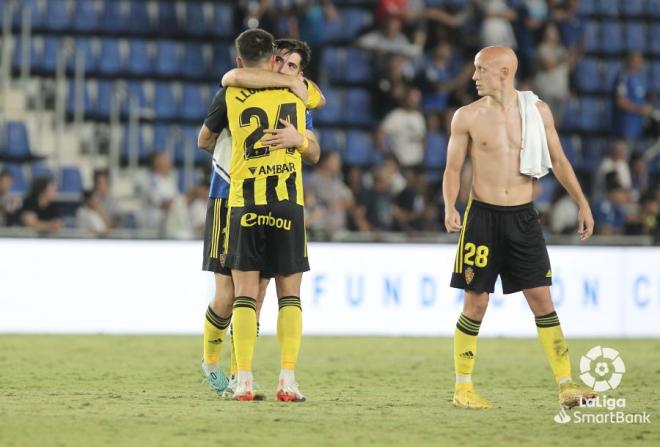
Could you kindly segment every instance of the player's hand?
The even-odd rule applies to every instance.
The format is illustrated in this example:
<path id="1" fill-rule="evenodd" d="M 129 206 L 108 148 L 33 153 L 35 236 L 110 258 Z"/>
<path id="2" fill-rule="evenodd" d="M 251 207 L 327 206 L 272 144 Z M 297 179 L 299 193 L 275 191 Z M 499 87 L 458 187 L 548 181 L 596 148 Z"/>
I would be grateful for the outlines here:
<path id="1" fill-rule="evenodd" d="M 462 229 L 460 215 L 457 210 L 453 207 L 446 209 L 445 214 L 445 224 L 447 232 L 451 233 L 458 232 Z"/>
<path id="2" fill-rule="evenodd" d="M 285 127 L 276 129 L 264 129 L 264 135 L 260 141 L 265 145 L 270 146 L 271 150 L 277 149 L 294 148 L 302 146 L 304 142 L 304 136 L 298 132 L 297 128 L 287 121 L 282 119 L 278 120 Z"/>
<path id="3" fill-rule="evenodd" d="M 577 231 L 580 236 L 581 240 L 586 240 L 592 235 L 594 227 L 594 220 L 590 208 L 587 206 L 579 208 L 578 221 L 578 231 Z"/>

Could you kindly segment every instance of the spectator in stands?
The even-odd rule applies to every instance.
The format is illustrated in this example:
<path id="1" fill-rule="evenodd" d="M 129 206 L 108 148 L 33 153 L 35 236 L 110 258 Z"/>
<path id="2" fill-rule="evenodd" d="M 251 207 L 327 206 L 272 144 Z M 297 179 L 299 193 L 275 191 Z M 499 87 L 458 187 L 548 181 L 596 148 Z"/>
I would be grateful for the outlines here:
<path id="1" fill-rule="evenodd" d="M 594 215 L 596 234 L 603 235 L 619 235 L 623 234 L 625 226 L 625 214 L 624 207 L 627 202 L 628 193 L 619 182 L 615 172 L 611 172 L 606 177 L 606 181 L 607 197 L 594 206 Z"/>
<path id="2" fill-rule="evenodd" d="M 574 234 L 577 229 L 578 216 L 579 210 L 575 203 L 564 188 L 558 187 L 554 190 L 553 196 L 550 203 L 548 224 L 552 234 L 562 234 L 569 235 Z"/>
<path id="3" fill-rule="evenodd" d="M 305 196 L 304 200 L 305 204 L 304 210 L 305 216 L 305 225 L 307 230 L 311 233 L 310 235 L 314 237 L 320 237 L 324 236 L 324 221 L 326 217 L 327 209 L 319 204 L 315 193 L 308 188 L 305 188 L 304 192 Z"/>
<path id="4" fill-rule="evenodd" d="M 451 94 L 459 89 L 464 88 L 472 73 L 473 67 L 465 64 L 459 54 L 458 55 L 447 41 L 441 41 L 432 50 L 430 56 L 425 61 L 421 69 L 419 80 L 423 90 L 423 103 L 425 111 L 442 111 L 447 107 L 449 100 Z"/>
<path id="5" fill-rule="evenodd" d="M 584 23 L 578 12 L 580 0 L 565 0 L 560 2 L 556 2 L 552 10 L 551 15 L 553 21 L 559 29 L 563 45 L 572 53 L 574 57 L 583 51 L 583 47 Z"/>
<path id="6" fill-rule="evenodd" d="M 375 117 L 381 119 L 388 113 L 399 105 L 403 101 L 408 85 L 413 81 L 415 73 L 414 67 L 404 56 L 393 56 L 389 59 L 387 69 L 383 71 L 377 71 L 376 75 L 380 77 L 373 83 L 372 96 L 372 110 Z"/>
<path id="7" fill-rule="evenodd" d="M 630 186 L 632 198 L 633 200 L 637 200 L 640 196 L 642 192 L 647 190 L 651 186 L 649 176 L 647 165 L 648 160 L 645 157 L 645 153 L 639 152 L 634 152 L 630 157 L 629 162 L 629 166 L 631 181 L 631 186 Z"/>
<path id="8" fill-rule="evenodd" d="M 370 32 L 360 37 L 357 41 L 357 46 L 363 49 L 374 52 L 377 57 L 377 67 L 383 70 L 386 66 L 386 57 L 389 55 L 399 55 L 414 59 L 418 58 L 421 54 L 421 47 L 410 42 L 402 30 L 401 20 L 393 16 L 388 16 L 379 29 Z"/>
<path id="9" fill-rule="evenodd" d="M 314 56 L 305 68 L 305 76 L 309 79 L 317 79 L 319 71 L 319 63 L 322 59 L 322 53 L 323 49 L 325 24 L 329 22 L 334 22 L 339 19 L 334 6 L 331 0 L 305 0 L 298 10 L 298 16 L 299 30 L 298 35 L 301 40 L 307 43 L 310 47 Z"/>
<path id="10" fill-rule="evenodd" d="M 393 215 L 393 230 L 409 233 L 416 231 L 420 231 L 423 227 L 426 207 L 425 198 L 427 187 L 427 183 L 424 174 L 424 170 L 422 166 L 417 166 L 408 172 L 406 179 L 406 185 L 402 191 L 394 198 Z"/>
<path id="11" fill-rule="evenodd" d="M 556 122 L 560 125 L 563 117 L 564 103 L 568 99 L 570 94 L 569 85 L 569 72 L 571 63 L 568 51 L 562 46 L 557 28 L 552 24 L 548 24 L 545 29 L 543 40 L 539 46 L 537 52 L 537 64 L 538 70 L 534 79 L 534 88 L 539 97 L 549 105 L 553 113 Z"/>
<path id="12" fill-rule="evenodd" d="M 349 211 L 353 206 L 353 197 L 351 191 L 341 179 L 341 155 L 337 152 L 323 152 L 317 167 L 308 179 L 305 188 L 314 194 L 318 202 L 318 206 L 324 209 L 325 217 L 323 224 L 317 229 L 329 232 L 346 229 L 347 225 L 347 216 Z"/>
<path id="13" fill-rule="evenodd" d="M 523 0 L 517 2 L 516 13 L 517 11 L 516 38 L 518 45 L 518 49 L 517 53 L 520 61 L 519 70 L 523 79 L 528 78 L 531 74 L 538 42 L 542 40 L 543 28 L 547 21 L 549 11 L 548 10 L 547 0 Z"/>
<path id="14" fill-rule="evenodd" d="M 152 154 L 151 158 L 149 172 L 137 180 L 137 192 L 142 201 L 143 219 L 143 227 L 152 230 L 158 230 L 161 236 L 165 235 L 166 220 L 168 219 L 171 211 L 176 210 L 176 215 L 180 210 L 180 206 L 174 206 L 176 202 L 180 202 L 181 198 L 178 190 L 176 177 L 172 169 L 172 165 L 170 157 L 166 151 L 157 151 Z"/>
<path id="15" fill-rule="evenodd" d="M 639 202 L 639 211 L 637 215 L 633 217 L 626 227 L 626 234 L 635 235 L 654 235 L 659 231 L 658 223 L 660 216 L 660 203 L 656 200 L 654 191 L 650 190 L 642 195 Z"/>
<path id="16" fill-rule="evenodd" d="M 643 135 L 646 118 L 653 114 L 653 106 L 647 102 L 647 87 L 644 74 L 644 60 L 641 52 L 630 52 L 625 59 L 625 65 L 622 71 L 618 76 L 615 84 L 614 99 L 614 124 L 616 136 L 627 140 L 631 149 L 636 150 L 636 141 Z"/>
<path id="17" fill-rule="evenodd" d="M 13 174 L 7 169 L 0 170 L 0 226 L 6 225 L 10 219 L 10 218 L 21 206 L 21 198 L 11 193 L 11 189 L 13 184 Z"/>
<path id="18" fill-rule="evenodd" d="M 381 166 L 375 169 L 372 187 L 368 189 L 364 195 L 364 201 L 363 205 L 366 211 L 366 218 L 372 231 L 391 231 L 393 223 L 393 206 L 394 196 L 392 192 L 392 181 L 391 170 L 386 166 Z"/>
<path id="19" fill-rule="evenodd" d="M 39 232 L 48 233 L 54 233 L 58 231 L 62 228 L 62 222 L 58 211 L 54 203 L 57 191 L 56 184 L 52 177 L 42 176 L 34 179 L 29 192 L 25 199 L 21 208 L 16 214 L 16 224 L 27 227 Z"/>
<path id="20" fill-rule="evenodd" d="M 627 161 L 627 147 L 625 141 L 621 140 L 615 140 L 608 155 L 602 160 L 595 174 L 592 192 L 592 199 L 599 200 L 606 194 L 606 179 L 609 174 L 615 172 L 618 183 L 627 191 L 632 187 L 631 178 L 631 174 L 629 165 Z"/>
<path id="21" fill-rule="evenodd" d="M 105 212 L 103 208 L 103 204 L 99 196 L 92 190 L 83 192 L 83 203 L 78 209 L 76 215 L 76 227 L 94 236 L 99 236 L 108 234 L 112 227 L 109 216 Z"/>
<path id="22" fill-rule="evenodd" d="M 366 206 L 368 203 L 369 198 L 368 196 L 369 192 L 365 185 L 363 168 L 357 166 L 352 166 L 348 168 L 347 179 L 347 183 L 354 199 L 354 205 L 351 210 L 348 229 L 355 231 L 360 231 L 365 232 L 370 231 L 370 226 L 366 217 Z"/>
<path id="23" fill-rule="evenodd" d="M 102 170 L 96 170 L 93 175 L 93 192 L 96 199 L 99 202 L 102 213 L 109 219 L 110 229 L 119 224 L 120 217 L 118 211 L 117 204 L 111 195 L 110 186 L 110 179 L 109 172 L 104 169 Z"/>
<path id="24" fill-rule="evenodd" d="M 407 90 L 402 106 L 388 113 L 377 132 L 377 144 L 381 150 L 388 148 L 402 167 L 406 168 L 421 164 L 424 157 L 424 144 L 426 133 L 426 124 L 421 108 L 422 93 L 414 87 Z"/>
<path id="25" fill-rule="evenodd" d="M 506 0 L 479 0 L 483 15 L 483 20 L 481 32 L 482 42 L 482 46 L 502 45 L 517 49 L 517 44 L 512 23 L 517 17 L 516 11 L 509 7 Z"/>
<path id="26" fill-rule="evenodd" d="M 204 230 L 205 226 L 208 202 L 209 190 L 210 185 L 208 180 L 211 176 L 205 175 L 202 181 L 197 182 L 187 193 L 188 213 L 190 217 L 190 225 L 192 229 L 193 237 L 201 240 L 204 236 Z"/>

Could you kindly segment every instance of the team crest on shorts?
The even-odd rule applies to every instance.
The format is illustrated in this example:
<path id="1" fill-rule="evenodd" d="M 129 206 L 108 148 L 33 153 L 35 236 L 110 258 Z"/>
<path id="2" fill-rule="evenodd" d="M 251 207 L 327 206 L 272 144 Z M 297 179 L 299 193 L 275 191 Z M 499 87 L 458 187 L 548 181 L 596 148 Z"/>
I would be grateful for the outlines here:
<path id="1" fill-rule="evenodd" d="M 219 255 L 219 261 L 221 266 L 224 267 L 225 267 L 225 255 L 224 253 Z"/>
<path id="2" fill-rule="evenodd" d="M 475 272 L 474 271 L 471 267 L 467 267 L 464 272 L 466 283 L 469 285 L 473 281 Z"/>

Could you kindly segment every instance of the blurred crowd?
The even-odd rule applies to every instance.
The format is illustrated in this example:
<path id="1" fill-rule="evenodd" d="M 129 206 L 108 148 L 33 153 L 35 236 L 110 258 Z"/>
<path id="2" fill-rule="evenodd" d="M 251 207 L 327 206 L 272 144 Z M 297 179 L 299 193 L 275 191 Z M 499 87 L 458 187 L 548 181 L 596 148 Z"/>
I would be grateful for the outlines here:
<path id="1" fill-rule="evenodd" d="M 553 110 L 557 127 L 561 134 L 566 102 L 575 94 L 575 65 L 585 53 L 585 22 L 578 14 L 579 0 L 474 0 L 444 3 L 420 0 L 380 0 L 374 5 L 372 26 L 362 30 L 355 41 L 346 43 L 369 53 L 375 79 L 370 82 L 372 115 L 377 119 L 373 139 L 378 162 L 368 167 L 343 164 L 341 153 L 322 146 L 322 160 L 305 175 L 307 223 L 313 238 L 323 239 L 344 231 L 420 233 L 444 231 L 441 183 L 442 169 L 426 164 L 429 157 L 442 157 L 449 133 L 449 124 L 456 109 L 478 98 L 471 79 L 473 55 L 483 46 L 501 44 L 514 48 L 519 58 L 518 89 L 535 91 Z M 622 56 L 622 68 L 611 88 L 613 115 L 608 153 L 596 170 L 577 170 L 577 174 L 592 202 L 597 234 L 659 235 L 660 193 L 658 177 L 651 174 L 650 162 L 660 149 L 649 147 L 648 141 L 657 140 L 658 115 L 641 73 L 646 69 L 643 54 L 634 52 Z M 207 183 L 203 182 L 181 194 L 167 154 L 154 155 L 147 173 L 137 182 L 142 209 L 136 226 L 155 229 L 167 237 L 200 237 L 203 231 Z M 241 29 L 261 27 L 280 37 L 294 37 L 307 41 L 313 50 L 312 62 L 304 74 L 324 87 L 327 83 L 325 68 L 320 65 L 325 41 L 324 30 L 338 18 L 337 7 L 329 0 L 239 0 L 236 19 Z M 38 178 L 23 201 L 8 193 L 12 180 L 10 171 L 0 172 L 0 223 L 22 225 L 46 232 L 58 230 L 62 224 L 53 203 L 55 196 L 53 180 Z M 110 194 L 108 172 L 95 172 L 93 189 L 85 193 L 84 202 L 76 213 L 76 226 L 95 234 L 106 234 L 116 225 L 124 225 Z M 577 208 L 560 186 L 552 189 L 549 199 L 540 206 L 548 234 L 571 234 L 576 230 Z M 470 171 L 468 162 L 459 201 L 467 202 Z M 540 184 L 538 194 L 545 194 Z"/>

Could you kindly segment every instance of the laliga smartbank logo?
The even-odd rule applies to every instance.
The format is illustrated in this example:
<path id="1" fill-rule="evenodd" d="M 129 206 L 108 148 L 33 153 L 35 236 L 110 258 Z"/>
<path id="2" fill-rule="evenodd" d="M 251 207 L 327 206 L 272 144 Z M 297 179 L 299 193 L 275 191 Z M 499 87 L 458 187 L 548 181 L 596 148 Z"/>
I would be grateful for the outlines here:
<path id="1" fill-rule="evenodd" d="M 580 399 L 578 406 L 570 412 L 564 406 L 560 406 L 560 412 L 554 416 L 555 423 L 564 424 L 572 422 L 576 424 L 585 423 L 601 424 L 605 423 L 624 424 L 637 424 L 650 423 L 650 414 L 646 412 L 638 413 L 629 413 L 625 411 L 626 405 L 626 399 L 621 397 L 611 397 L 603 394 L 587 400 Z M 604 392 L 618 388 L 626 371 L 624 362 L 617 350 L 606 347 L 596 346 L 581 357 L 580 365 L 581 379 L 586 386 L 597 392 Z"/>

